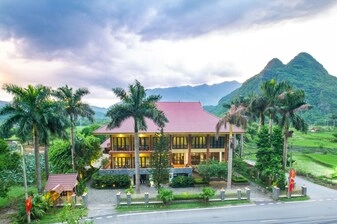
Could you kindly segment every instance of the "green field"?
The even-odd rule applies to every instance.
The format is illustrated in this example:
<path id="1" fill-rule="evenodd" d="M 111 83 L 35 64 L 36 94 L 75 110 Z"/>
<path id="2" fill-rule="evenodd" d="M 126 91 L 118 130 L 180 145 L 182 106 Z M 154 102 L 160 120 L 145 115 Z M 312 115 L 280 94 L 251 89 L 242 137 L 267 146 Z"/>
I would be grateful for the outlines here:
<path id="1" fill-rule="evenodd" d="M 305 154 L 301 153 L 294 153 L 293 156 L 294 164 L 293 162 L 293 167 L 299 175 L 305 175 L 305 176 L 309 174 L 313 176 L 320 177 L 331 177 L 336 171 L 330 167 L 323 164 L 324 163 L 319 163 L 311 157 Z"/>
<path id="2" fill-rule="evenodd" d="M 296 148 L 300 148 L 305 147 L 303 148 L 330 149 L 335 149 L 337 154 L 337 143 L 333 142 L 334 138 L 333 133 L 337 133 L 337 131 L 324 131 L 312 132 L 304 133 L 295 131 L 292 138 L 289 138 L 289 145 L 293 145 L 295 149 Z"/>
<path id="3" fill-rule="evenodd" d="M 307 156 L 311 158 L 315 161 L 316 161 L 321 164 L 328 167 L 335 169 L 337 166 L 337 155 L 321 154 L 308 154 Z"/>

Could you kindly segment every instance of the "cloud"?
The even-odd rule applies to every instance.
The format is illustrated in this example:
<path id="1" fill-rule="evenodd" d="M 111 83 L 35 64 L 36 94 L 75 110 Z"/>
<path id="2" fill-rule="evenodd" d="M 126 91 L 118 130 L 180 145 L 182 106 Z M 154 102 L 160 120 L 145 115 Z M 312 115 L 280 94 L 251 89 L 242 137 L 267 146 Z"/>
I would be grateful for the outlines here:
<path id="1" fill-rule="evenodd" d="M 120 0 L 114 1 L 73 1 L 61 0 L 57 1 L 39 0 L 32 1 L 12 0 L 1 0 L 0 5 L 1 38 L 6 39 L 10 38 L 23 39 L 27 45 L 23 50 L 38 57 L 40 53 L 45 57 L 48 53 L 50 57 L 60 56 L 64 51 L 80 52 L 82 48 L 92 45 L 103 46 L 108 42 L 105 31 L 110 29 L 110 36 L 118 38 L 119 34 L 124 32 L 136 34 L 145 40 L 187 38 L 203 34 L 220 29 L 236 29 L 250 26 L 256 24 L 261 24 L 277 22 L 282 20 L 308 16 L 312 16 L 330 7 L 337 2 L 330 0 L 323 0 L 319 1 L 303 0 L 286 1 L 280 0 L 273 1 L 257 0 L 248 1 L 242 0 L 229 0 L 225 1 L 217 0 L 206 1 L 200 0 L 159 1 L 155 0 L 143 1 Z"/>
<path id="2" fill-rule="evenodd" d="M 97 0 L 93 1 L 71 0 L 36 0 L 32 1 L 16 0 L 0 0 L 0 81 L 25 85 L 39 83 L 55 87 L 67 84 L 75 88 L 88 87 L 98 103 L 99 97 L 110 99 L 112 87 L 125 87 L 137 79 L 148 88 L 184 85 L 211 84 L 228 80 L 244 81 L 247 77 L 256 74 L 273 56 L 287 58 L 307 49 L 314 49 L 322 57 L 329 57 L 318 52 L 320 47 L 313 48 L 309 38 L 305 41 L 301 40 L 302 36 L 296 32 L 302 24 L 292 27 L 291 32 L 283 27 L 295 21 L 309 20 L 329 13 L 336 4 L 333 0 L 314 1 L 310 0 L 272 0 L 225 0 L 183 0 L 167 1 L 149 0 L 145 1 L 123 0 Z M 308 37 L 314 36 L 306 31 L 311 24 L 306 24 L 302 33 Z M 322 43 L 326 45 L 334 40 L 334 35 L 327 35 L 330 41 Z M 326 30 L 321 30 L 322 34 L 326 35 Z M 291 41 L 295 46 L 288 47 Z M 281 51 L 276 46 L 282 46 Z"/>

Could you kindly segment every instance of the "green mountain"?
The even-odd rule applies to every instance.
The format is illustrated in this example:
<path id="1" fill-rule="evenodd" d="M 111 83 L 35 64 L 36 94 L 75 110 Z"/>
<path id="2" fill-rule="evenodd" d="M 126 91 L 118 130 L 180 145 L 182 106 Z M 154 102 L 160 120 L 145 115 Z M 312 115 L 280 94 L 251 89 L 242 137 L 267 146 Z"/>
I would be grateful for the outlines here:
<path id="1" fill-rule="evenodd" d="M 179 101 L 188 102 L 201 102 L 202 105 L 215 105 L 218 103 L 222 96 L 228 94 L 241 86 L 241 83 L 234 81 L 226 81 L 221 83 L 210 85 L 205 84 L 201 85 L 193 86 L 180 86 L 176 87 L 162 88 L 148 89 L 147 92 L 148 95 L 158 95 L 162 96 L 161 101 L 171 101 L 175 102 Z M 224 94 L 219 96 L 219 93 Z"/>
<path id="2" fill-rule="evenodd" d="M 94 118 L 96 122 L 102 123 L 106 121 L 107 121 L 108 118 L 105 115 L 107 111 L 107 109 L 102 107 L 92 106 L 90 106 L 95 113 Z M 1 109 L 4 105 L 8 104 L 8 102 L 0 100 L 0 107 Z M 85 125 L 85 124 L 89 124 L 89 121 L 86 119 L 82 119 L 84 120 L 80 120 L 79 123 L 81 122 L 82 123 Z M 3 116 L 0 116 L 0 124 L 4 118 Z"/>
<path id="3" fill-rule="evenodd" d="M 337 77 L 330 75 L 323 66 L 310 55 L 307 53 L 300 53 L 287 64 L 283 64 L 279 59 L 275 58 L 271 60 L 261 72 L 244 82 L 241 87 L 235 90 L 231 93 L 223 97 L 219 102 L 217 106 L 211 106 L 205 107 L 206 110 L 217 115 L 222 115 L 225 111 L 223 104 L 228 103 L 233 99 L 239 96 L 246 96 L 253 93 L 258 94 L 260 93 L 260 86 L 265 81 L 274 78 L 277 82 L 284 81 L 289 81 L 294 88 L 304 90 L 306 95 L 306 101 L 314 107 L 311 110 L 303 113 L 303 116 L 309 124 L 325 124 L 326 121 L 331 120 L 331 114 L 337 114 L 337 93 L 336 89 L 337 85 Z"/>

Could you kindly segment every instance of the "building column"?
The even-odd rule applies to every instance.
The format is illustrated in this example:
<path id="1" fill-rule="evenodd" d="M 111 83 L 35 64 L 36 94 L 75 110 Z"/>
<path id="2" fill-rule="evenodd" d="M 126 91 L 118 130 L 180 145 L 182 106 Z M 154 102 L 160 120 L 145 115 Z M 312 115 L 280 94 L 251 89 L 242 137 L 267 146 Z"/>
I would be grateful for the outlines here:
<path id="1" fill-rule="evenodd" d="M 210 135 L 206 135 L 206 159 L 208 162 L 210 155 L 210 150 L 209 152 L 210 148 Z"/>
<path id="2" fill-rule="evenodd" d="M 113 153 L 112 151 L 109 152 L 110 158 L 110 169 L 113 169 L 114 168 L 114 164 Z"/>
<path id="3" fill-rule="evenodd" d="M 113 169 L 114 165 L 113 156 L 113 138 L 111 134 L 110 136 L 110 149 L 109 153 L 110 157 L 110 169 Z"/>
<path id="4" fill-rule="evenodd" d="M 135 151 L 134 146 L 134 142 L 132 138 L 134 136 L 130 135 L 129 138 L 129 150 L 127 151 Z"/>
<path id="5" fill-rule="evenodd" d="M 186 159 L 188 159 L 187 163 L 190 167 L 192 165 L 191 162 L 191 135 L 188 135 L 187 139 L 188 151 L 188 158 Z"/>

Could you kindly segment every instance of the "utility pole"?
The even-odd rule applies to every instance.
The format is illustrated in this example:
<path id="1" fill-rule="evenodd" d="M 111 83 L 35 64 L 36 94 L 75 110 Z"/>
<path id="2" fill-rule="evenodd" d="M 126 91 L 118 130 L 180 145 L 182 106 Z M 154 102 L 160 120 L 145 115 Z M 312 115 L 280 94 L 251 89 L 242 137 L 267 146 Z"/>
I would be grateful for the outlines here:
<path id="1" fill-rule="evenodd" d="M 25 198 L 27 202 L 28 199 L 28 193 L 27 178 L 26 169 L 25 160 L 24 149 L 21 143 L 16 143 L 21 149 L 22 161 L 23 165 L 22 163 L 23 171 L 24 182 Z M 31 223 L 30 215 L 30 211 L 28 211 L 27 214 L 27 222 L 30 223 Z"/>

